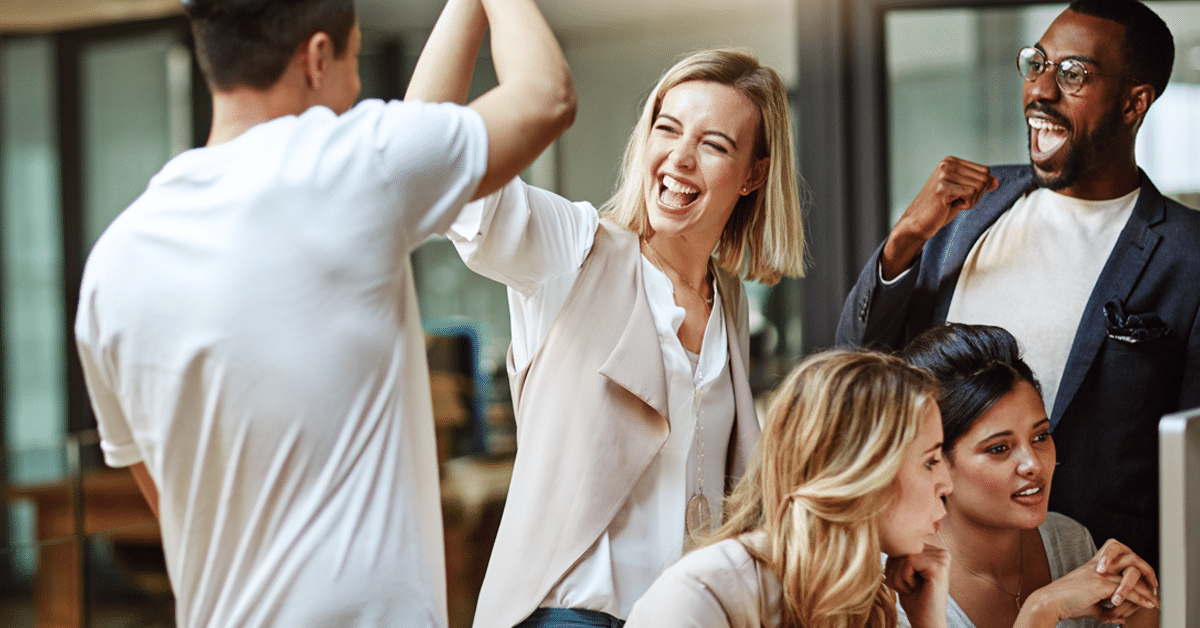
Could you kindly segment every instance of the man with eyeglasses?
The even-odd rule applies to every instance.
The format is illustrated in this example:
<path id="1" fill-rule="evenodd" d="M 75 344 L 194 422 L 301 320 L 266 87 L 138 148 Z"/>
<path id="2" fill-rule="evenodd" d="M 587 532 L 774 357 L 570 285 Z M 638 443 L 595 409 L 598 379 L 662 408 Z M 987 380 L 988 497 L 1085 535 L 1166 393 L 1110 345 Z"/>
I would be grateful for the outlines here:
<path id="1" fill-rule="evenodd" d="M 1020 50 L 1018 59 L 1031 165 L 988 167 L 952 157 L 945 157 L 862 272 L 842 311 L 837 343 L 899 349 L 923 330 L 946 321 L 1004 326 L 1017 337 L 1041 385 L 1060 461 L 1049 506 L 1087 525 L 1098 542 L 1115 537 L 1153 564 L 1158 562 L 1157 421 L 1165 413 L 1200 405 L 1200 214 L 1162 196 L 1134 161 L 1135 139 L 1147 110 L 1168 84 L 1174 56 L 1173 38 L 1165 22 L 1136 0 L 1079 0 L 1057 17 L 1036 45 Z"/>

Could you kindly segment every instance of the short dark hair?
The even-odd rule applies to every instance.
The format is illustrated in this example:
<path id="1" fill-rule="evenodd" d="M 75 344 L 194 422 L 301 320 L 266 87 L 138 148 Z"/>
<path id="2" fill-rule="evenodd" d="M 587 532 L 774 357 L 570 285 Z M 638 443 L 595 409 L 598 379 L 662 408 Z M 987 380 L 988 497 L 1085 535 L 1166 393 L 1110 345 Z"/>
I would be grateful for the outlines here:
<path id="1" fill-rule="evenodd" d="M 949 458 L 956 443 L 974 422 L 1021 381 L 1027 382 L 1040 392 L 1040 388 L 1030 368 L 1022 359 L 1017 341 L 1007 330 L 995 326 L 949 323 L 926 331 L 913 340 L 901 353 L 901 357 L 913 366 L 932 372 L 942 388 L 938 404 L 943 424 L 943 451 Z"/>
<path id="2" fill-rule="evenodd" d="M 263 91 L 275 84 L 283 73 L 297 48 L 318 32 L 329 34 L 336 57 L 345 54 L 355 20 L 354 0 L 183 0 L 184 9 L 191 21 L 198 61 L 211 88 L 225 90 L 244 85 Z"/>
<path id="3" fill-rule="evenodd" d="M 1150 84 L 1155 90 L 1155 99 L 1159 98 L 1167 86 L 1174 63 L 1175 47 L 1172 35 L 1167 25 L 1154 11 L 1138 0 L 1076 0 L 1067 7 L 1071 11 L 1116 22 L 1124 26 L 1125 30 L 1122 52 L 1129 69 L 1136 80 Z"/>

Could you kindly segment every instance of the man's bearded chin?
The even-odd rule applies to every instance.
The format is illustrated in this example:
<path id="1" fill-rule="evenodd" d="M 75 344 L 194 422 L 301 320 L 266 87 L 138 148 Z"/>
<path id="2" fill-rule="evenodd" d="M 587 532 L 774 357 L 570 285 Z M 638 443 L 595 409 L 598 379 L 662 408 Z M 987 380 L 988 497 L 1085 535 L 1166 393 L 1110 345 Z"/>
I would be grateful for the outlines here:
<path id="1" fill-rule="evenodd" d="M 1119 132 L 1120 120 L 1120 109 L 1114 105 L 1101 120 L 1099 126 L 1087 135 L 1082 142 L 1075 143 L 1068 138 L 1060 170 L 1057 174 L 1044 174 L 1031 162 L 1031 169 L 1034 179 L 1038 186 L 1052 191 L 1057 191 L 1073 185 L 1089 170 L 1097 167 L 1102 156 L 1113 142 Z M 1032 153 L 1032 134 L 1027 133 L 1027 155 Z"/>

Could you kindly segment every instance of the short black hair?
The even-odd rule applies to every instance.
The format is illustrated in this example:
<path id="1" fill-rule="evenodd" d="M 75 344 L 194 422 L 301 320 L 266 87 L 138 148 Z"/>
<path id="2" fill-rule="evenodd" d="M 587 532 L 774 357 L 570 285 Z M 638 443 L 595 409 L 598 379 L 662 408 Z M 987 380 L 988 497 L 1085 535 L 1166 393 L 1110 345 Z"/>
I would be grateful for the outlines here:
<path id="1" fill-rule="evenodd" d="M 910 342 L 900 355 L 910 364 L 933 373 L 942 388 L 938 404 L 943 424 L 943 451 L 949 458 L 956 443 L 974 422 L 1021 381 L 1029 383 L 1042 393 L 1030 367 L 1021 359 L 1018 342 L 1007 330 L 995 326 L 948 323 L 926 331 Z"/>
<path id="2" fill-rule="evenodd" d="M 1067 7 L 1071 11 L 1116 22 L 1124 26 L 1125 30 L 1122 53 L 1130 71 L 1137 81 L 1150 84 L 1155 90 L 1155 99 L 1162 95 L 1168 84 L 1174 62 L 1175 48 L 1173 37 L 1167 25 L 1154 11 L 1138 0 L 1076 0 Z"/>
<path id="3" fill-rule="evenodd" d="M 336 57 L 345 54 L 356 18 L 353 0 L 183 0 L 184 9 L 191 22 L 199 64 L 211 88 L 225 90 L 244 85 L 263 91 L 275 84 L 283 73 L 297 48 L 318 32 L 329 34 Z"/>

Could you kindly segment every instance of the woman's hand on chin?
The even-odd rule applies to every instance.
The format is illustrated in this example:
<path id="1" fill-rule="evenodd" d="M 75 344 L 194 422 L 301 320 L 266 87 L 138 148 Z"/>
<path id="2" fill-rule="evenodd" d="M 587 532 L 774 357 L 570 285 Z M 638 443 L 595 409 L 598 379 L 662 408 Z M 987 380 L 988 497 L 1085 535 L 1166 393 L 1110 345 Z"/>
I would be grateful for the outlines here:
<path id="1" fill-rule="evenodd" d="M 888 558 L 885 567 L 885 583 L 899 593 L 899 600 L 913 628 L 943 628 L 947 625 L 946 612 L 948 595 L 950 556 L 946 549 L 926 544 L 922 553 Z"/>
<path id="2" fill-rule="evenodd" d="M 1123 623 L 1134 613 L 1143 609 L 1154 611 L 1158 608 L 1156 576 L 1150 566 L 1127 547 L 1111 538 L 1089 561 L 1066 575 L 1033 592 L 1026 601 L 1013 628 L 1051 627 L 1061 620 L 1084 617 L 1093 617 L 1105 622 Z"/>

